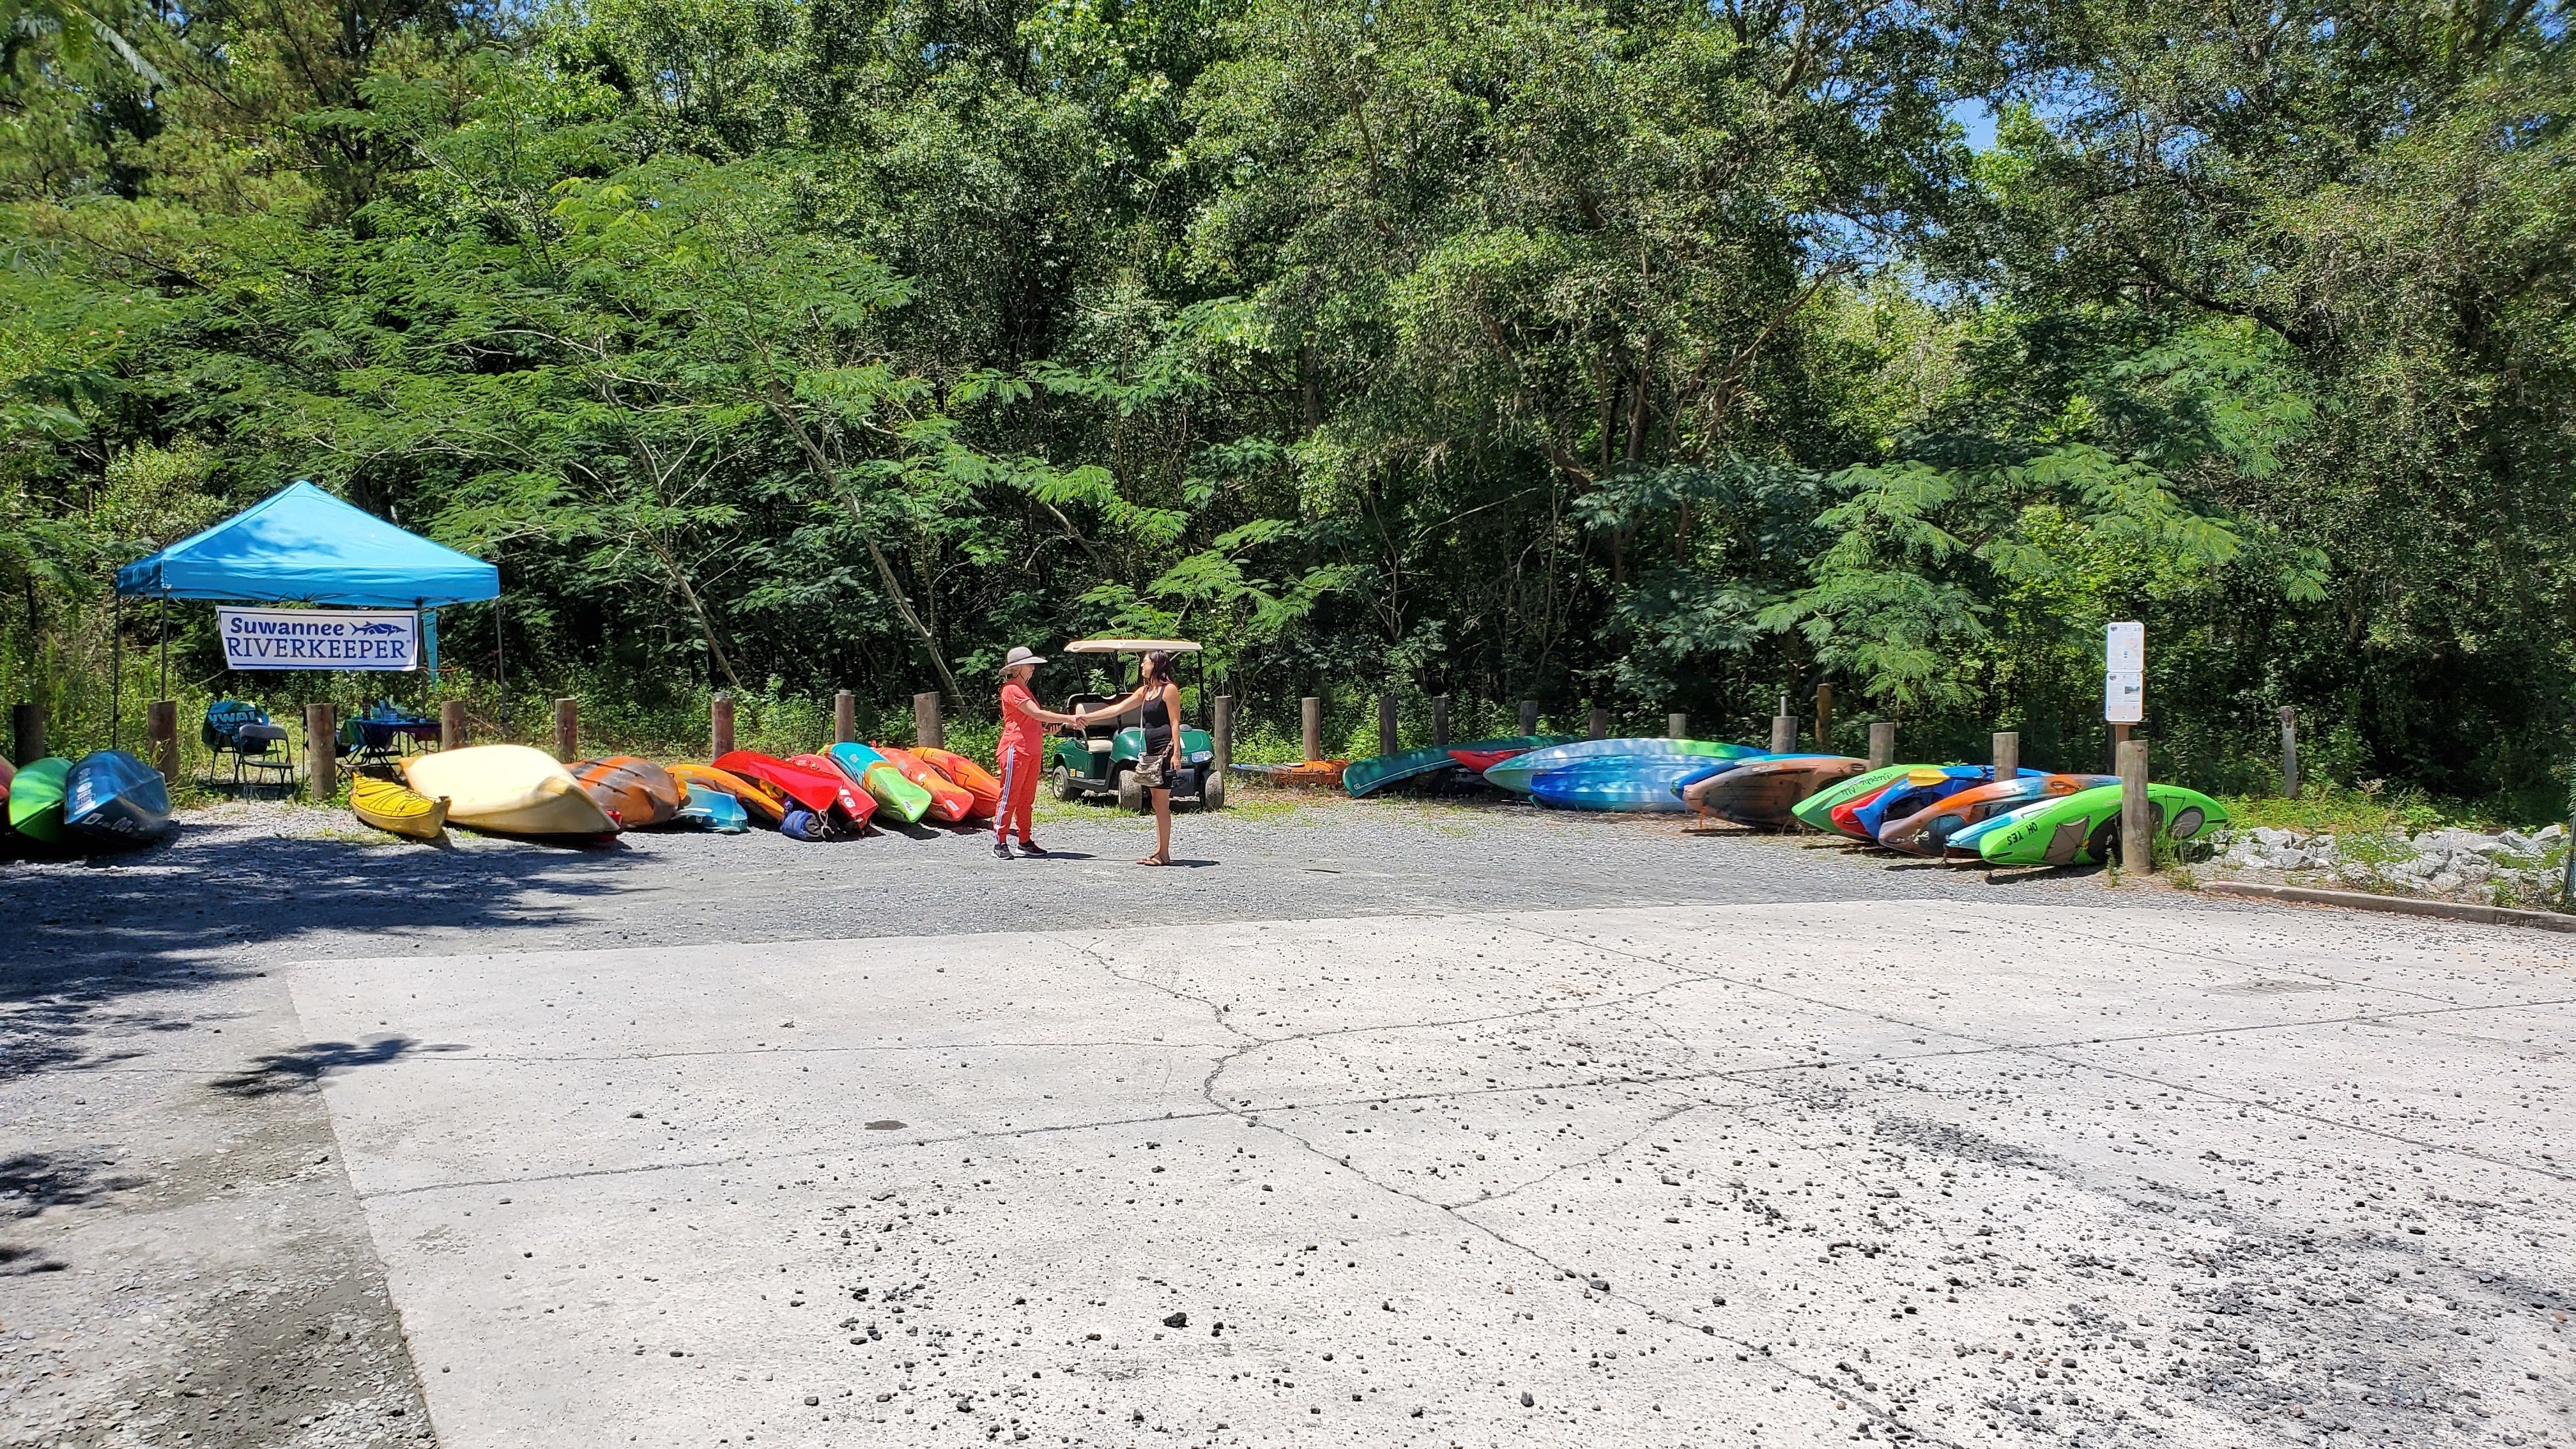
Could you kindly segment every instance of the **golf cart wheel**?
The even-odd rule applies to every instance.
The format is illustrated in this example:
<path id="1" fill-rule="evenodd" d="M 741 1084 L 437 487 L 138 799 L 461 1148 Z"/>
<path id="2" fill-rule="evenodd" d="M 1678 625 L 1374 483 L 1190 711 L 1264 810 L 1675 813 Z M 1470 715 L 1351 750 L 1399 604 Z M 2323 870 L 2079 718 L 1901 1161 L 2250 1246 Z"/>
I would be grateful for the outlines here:
<path id="1" fill-rule="evenodd" d="M 1201 811 L 1214 811 L 1223 809 L 1225 788 L 1222 774 L 1211 767 L 1203 779 L 1199 795 Z"/>
<path id="2" fill-rule="evenodd" d="M 1059 765 L 1052 771 L 1054 792 L 1059 801 L 1074 802 L 1082 799 L 1083 791 L 1075 782 L 1075 777 L 1068 766 Z"/>
<path id="3" fill-rule="evenodd" d="M 1119 773 L 1116 782 L 1116 791 L 1119 808 L 1127 813 L 1144 813 L 1150 809 L 1149 797 L 1136 772 L 1131 769 Z"/>

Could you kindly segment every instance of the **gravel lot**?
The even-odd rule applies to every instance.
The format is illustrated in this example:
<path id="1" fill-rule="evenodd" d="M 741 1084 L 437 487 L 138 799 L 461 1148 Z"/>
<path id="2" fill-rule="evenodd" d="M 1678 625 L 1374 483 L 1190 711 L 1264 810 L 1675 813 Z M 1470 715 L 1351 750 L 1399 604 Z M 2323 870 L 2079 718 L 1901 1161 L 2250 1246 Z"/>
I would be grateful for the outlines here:
<path id="1" fill-rule="evenodd" d="M 996 863 L 983 838 L 931 831 L 818 847 L 774 837 L 638 836 L 585 852 L 458 836 L 447 850 L 387 841 L 338 816 L 272 805 L 206 811 L 170 846 L 114 864 L 0 864 L 0 1443 L 21 1444 L 1458 1444 L 2574 1443 L 2570 955 L 2564 936 L 2232 904 L 2072 877 L 1890 865 L 1788 840 L 1690 835 L 1673 822 L 1255 795 L 1222 817 L 1179 821 L 1180 870 L 1137 869 L 1151 826 L 1086 807 L 1049 807 L 1039 833 L 1064 859 Z"/>

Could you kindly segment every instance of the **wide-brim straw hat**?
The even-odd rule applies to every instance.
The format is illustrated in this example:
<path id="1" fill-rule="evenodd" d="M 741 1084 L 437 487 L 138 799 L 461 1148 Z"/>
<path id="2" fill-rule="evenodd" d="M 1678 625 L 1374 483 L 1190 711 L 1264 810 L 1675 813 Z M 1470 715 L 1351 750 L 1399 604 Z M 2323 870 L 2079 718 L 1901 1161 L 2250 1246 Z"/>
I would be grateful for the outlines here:
<path id="1" fill-rule="evenodd" d="M 1046 659 L 1023 646 L 1014 646 L 1008 652 L 1000 668 L 1005 672 L 1023 665 L 1039 665 L 1045 663 Z"/>

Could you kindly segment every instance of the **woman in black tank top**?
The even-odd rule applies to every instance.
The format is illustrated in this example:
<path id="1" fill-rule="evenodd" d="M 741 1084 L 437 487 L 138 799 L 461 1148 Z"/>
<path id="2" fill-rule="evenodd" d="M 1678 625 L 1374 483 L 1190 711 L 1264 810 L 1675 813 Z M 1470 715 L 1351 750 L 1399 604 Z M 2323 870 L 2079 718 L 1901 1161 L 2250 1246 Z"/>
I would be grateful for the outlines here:
<path id="1" fill-rule="evenodd" d="M 1175 676 L 1174 654 L 1157 649 L 1144 655 L 1139 685 L 1129 696 L 1113 704 L 1099 707 L 1099 712 L 1115 715 L 1140 705 L 1145 747 L 1135 771 L 1148 793 L 1156 819 L 1157 843 L 1154 854 L 1139 860 L 1141 866 L 1170 866 L 1171 783 L 1182 767 L 1179 729 L 1180 693 Z"/>

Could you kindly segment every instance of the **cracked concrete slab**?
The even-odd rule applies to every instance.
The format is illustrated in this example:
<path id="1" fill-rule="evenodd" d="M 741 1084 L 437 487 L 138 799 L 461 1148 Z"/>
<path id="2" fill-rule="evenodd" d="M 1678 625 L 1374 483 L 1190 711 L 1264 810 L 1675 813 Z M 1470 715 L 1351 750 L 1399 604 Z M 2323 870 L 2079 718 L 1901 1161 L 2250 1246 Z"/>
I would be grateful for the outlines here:
<path id="1" fill-rule="evenodd" d="M 306 1033 L 351 1047 L 321 1086 L 443 1443 L 838 1444 L 1805 1444 L 1858 1437 L 1963 1444 L 2569 1443 L 2576 1432 L 2564 1034 L 2576 972 L 2524 942 L 2270 914 L 1925 899 L 1850 906 L 1678 904 L 801 942 L 330 960 L 289 978 Z"/>

